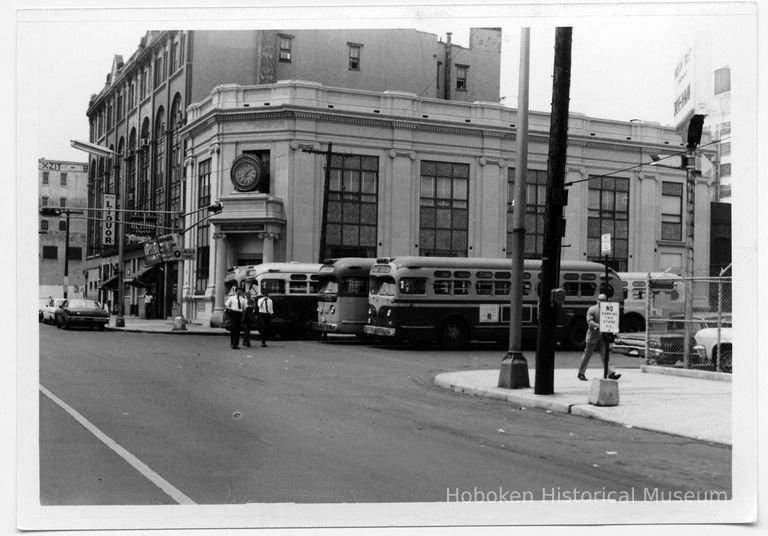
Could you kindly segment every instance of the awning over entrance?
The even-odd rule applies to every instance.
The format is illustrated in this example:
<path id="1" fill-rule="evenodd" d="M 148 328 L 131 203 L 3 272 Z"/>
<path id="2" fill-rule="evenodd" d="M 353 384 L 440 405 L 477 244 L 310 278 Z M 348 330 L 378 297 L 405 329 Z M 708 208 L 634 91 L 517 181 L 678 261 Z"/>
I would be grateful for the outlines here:
<path id="1" fill-rule="evenodd" d="M 114 275 L 103 282 L 99 287 L 100 289 L 117 290 L 118 288 L 118 275 Z"/>
<path id="2" fill-rule="evenodd" d="M 146 266 L 137 272 L 132 276 L 125 279 L 125 283 L 139 287 L 147 287 L 152 286 L 156 270 L 162 270 L 162 264 L 158 263 L 150 266 Z"/>

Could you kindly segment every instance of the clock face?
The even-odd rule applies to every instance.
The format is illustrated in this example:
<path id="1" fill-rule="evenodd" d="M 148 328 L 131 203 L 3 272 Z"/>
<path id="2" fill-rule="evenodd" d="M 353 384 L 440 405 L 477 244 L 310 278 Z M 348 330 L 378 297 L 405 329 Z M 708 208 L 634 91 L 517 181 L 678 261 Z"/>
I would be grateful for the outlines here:
<path id="1" fill-rule="evenodd" d="M 235 160 L 231 170 L 231 179 L 236 189 L 240 191 L 251 191 L 255 189 L 259 186 L 263 175 L 261 162 L 255 158 L 247 155 L 243 155 Z"/>

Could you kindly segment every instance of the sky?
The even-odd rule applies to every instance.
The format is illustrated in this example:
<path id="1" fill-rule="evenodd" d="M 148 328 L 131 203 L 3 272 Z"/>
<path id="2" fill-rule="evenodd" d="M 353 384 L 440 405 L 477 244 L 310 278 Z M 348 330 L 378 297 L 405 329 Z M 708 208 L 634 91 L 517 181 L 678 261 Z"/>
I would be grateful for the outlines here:
<path id="1" fill-rule="evenodd" d="M 662 17 L 657 10 L 643 14 L 622 14 L 605 18 L 600 10 L 589 12 L 573 11 L 570 18 L 557 15 L 527 17 L 531 10 L 506 10 L 478 18 L 470 18 L 461 10 L 447 11 L 436 8 L 396 12 L 367 9 L 365 18 L 334 18 L 335 12 L 312 7 L 316 15 L 328 14 L 329 21 L 320 16 L 282 20 L 283 13 L 269 13 L 272 18 L 242 17 L 225 10 L 204 10 L 197 20 L 184 10 L 93 10 L 84 12 L 51 10 L 25 13 L 18 25 L 20 69 L 29 82 L 19 90 L 34 94 L 32 109 L 21 110 L 36 119 L 39 158 L 85 161 L 86 154 L 69 147 L 69 139 L 88 140 L 87 108 L 90 95 L 102 89 L 116 53 L 127 59 L 137 49 L 140 38 L 149 29 L 204 27 L 238 28 L 272 24 L 285 29 L 293 27 L 374 27 L 393 26 L 412 27 L 431 32 L 444 39 L 447 31 L 452 32 L 455 44 L 467 45 L 469 26 L 498 26 L 502 27 L 501 98 L 505 105 L 517 108 L 519 62 L 520 28 L 524 25 L 531 28 L 529 97 L 531 110 L 549 112 L 551 104 L 555 25 L 573 26 L 570 111 L 596 117 L 628 121 L 635 118 L 667 125 L 672 122 L 673 79 L 674 68 L 696 32 L 704 32 L 713 38 L 713 67 L 727 64 L 745 46 L 755 47 L 740 30 L 749 19 L 730 16 L 683 15 Z"/>

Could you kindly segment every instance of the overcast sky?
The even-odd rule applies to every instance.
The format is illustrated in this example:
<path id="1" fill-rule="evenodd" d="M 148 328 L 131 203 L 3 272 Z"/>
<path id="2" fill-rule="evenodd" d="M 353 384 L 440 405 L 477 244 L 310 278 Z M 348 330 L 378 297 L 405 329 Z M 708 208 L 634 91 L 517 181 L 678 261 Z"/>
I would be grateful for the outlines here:
<path id="1" fill-rule="evenodd" d="M 320 22 L 320 16 L 290 19 L 280 20 L 284 13 L 270 13 L 271 18 L 239 17 L 227 10 L 209 10 L 196 13 L 197 19 L 186 11 L 150 10 L 63 12 L 26 13 L 18 26 L 20 68 L 27 82 L 21 90 L 26 97 L 31 92 L 33 107 L 21 111 L 25 118 L 35 117 L 39 137 L 38 156 L 53 159 L 85 161 L 85 153 L 70 148 L 69 139 L 88 140 L 88 123 L 85 115 L 90 95 L 103 87 L 115 54 L 128 58 L 137 48 L 141 36 L 149 29 L 259 27 L 267 22 L 285 29 L 304 27 L 367 27 L 404 26 L 432 32 L 443 38 L 449 30 L 455 43 L 466 45 L 469 26 L 501 26 L 503 31 L 501 94 L 504 104 L 517 108 L 521 16 L 527 11 L 506 10 L 510 17 L 493 16 L 470 19 L 462 11 L 426 10 L 395 12 L 366 9 L 367 18 L 333 18 L 337 13 L 321 8 L 312 8 L 316 15 L 327 15 L 332 20 Z M 658 16 L 658 11 L 643 15 L 630 14 L 597 18 L 582 11 L 567 10 L 571 18 L 536 17 L 522 21 L 531 31 L 530 110 L 549 112 L 551 100 L 555 25 L 571 25 L 573 29 L 570 111 L 597 117 L 621 120 L 638 119 L 666 124 L 672 123 L 673 69 L 697 31 L 705 33 L 713 38 L 713 68 L 729 63 L 735 50 L 756 46 L 754 42 L 743 42 L 749 35 L 739 31 L 751 19 L 734 16 L 710 16 L 700 15 Z"/>

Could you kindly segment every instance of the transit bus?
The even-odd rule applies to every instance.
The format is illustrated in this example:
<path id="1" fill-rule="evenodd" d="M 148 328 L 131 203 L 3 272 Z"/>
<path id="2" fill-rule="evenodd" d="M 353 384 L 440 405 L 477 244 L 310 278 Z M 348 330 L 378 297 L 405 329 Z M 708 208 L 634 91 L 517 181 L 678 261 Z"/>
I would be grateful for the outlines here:
<path id="1" fill-rule="evenodd" d="M 306 338 L 315 336 L 312 324 L 316 317 L 318 292 L 320 287 L 320 263 L 310 263 L 286 262 L 288 263 L 269 263 L 231 268 L 224 282 L 232 286 L 239 286 L 245 289 L 246 294 L 254 299 L 266 290 L 273 301 L 274 313 L 271 324 L 273 333 L 283 338 Z"/>
<path id="2" fill-rule="evenodd" d="M 646 312 L 646 298 L 648 294 L 648 279 L 650 275 L 651 299 L 651 318 L 668 319 L 671 315 L 685 312 L 685 284 L 682 278 L 677 274 L 665 272 L 622 272 L 618 274 L 622 281 L 624 305 L 620 328 L 622 332 L 640 332 L 645 331 L 647 325 Z M 662 328 L 666 323 L 659 323 L 656 327 Z"/>
<path id="3" fill-rule="evenodd" d="M 364 332 L 364 327 L 367 321 L 369 280 L 369 272 L 376 260 L 372 258 L 349 257 L 329 260 L 320 267 L 320 288 L 318 296 L 317 318 L 313 325 L 314 330 L 324 333 L 352 334 L 363 340 L 368 338 Z"/>
<path id="4" fill-rule="evenodd" d="M 407 340 L 413 342 L 436 342 L 447 347 L 460 347 L 472 340 L 508 342 L 510 311 L 510 291 L 513 280 L 511 261 L 507 259 L 428 257 L 411 257 L 379 258 L 371 269 L 368 321 L 364 329 L 365 334 L 392 340 Z M 609 269 L 606 283 L 606 266 L 597 263 L 584 261 L 563 261 L 560 266 L 560 285 L 565 291 L 565 303 L 558 309 L 557 338 L 565 347 L 578 348 L 585 343 L 587 309 L 596 303 L 598 295 L 602 292 L 612 301 L 622 301 L 621 281 L 615 271 Z M 523 281 L 522 336 L 525 341 L 535 340 L 538 324 L 538 306 L 541 272 L 541 260 L 525 260 Z"/>

